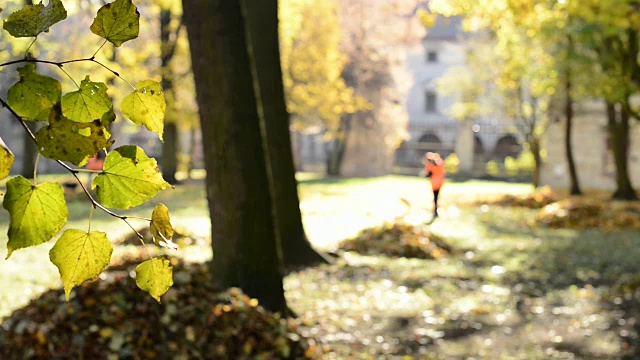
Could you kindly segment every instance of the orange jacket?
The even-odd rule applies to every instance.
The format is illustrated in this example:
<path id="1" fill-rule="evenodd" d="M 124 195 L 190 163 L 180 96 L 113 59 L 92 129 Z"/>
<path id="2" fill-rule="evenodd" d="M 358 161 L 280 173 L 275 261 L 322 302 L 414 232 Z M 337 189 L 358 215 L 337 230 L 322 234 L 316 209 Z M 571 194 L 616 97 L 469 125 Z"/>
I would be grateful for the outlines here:
<path id="1" fill-rule="evenodd" d="M 446 173 L 443 159 L 440 159 L 434 162 L 427 160 L 425 163 L 424 171 L 428 174 L 431 174 L 430 178 L 431 178 L 432 189 L 435 191 L 440 189 L 444 182 Z"/>

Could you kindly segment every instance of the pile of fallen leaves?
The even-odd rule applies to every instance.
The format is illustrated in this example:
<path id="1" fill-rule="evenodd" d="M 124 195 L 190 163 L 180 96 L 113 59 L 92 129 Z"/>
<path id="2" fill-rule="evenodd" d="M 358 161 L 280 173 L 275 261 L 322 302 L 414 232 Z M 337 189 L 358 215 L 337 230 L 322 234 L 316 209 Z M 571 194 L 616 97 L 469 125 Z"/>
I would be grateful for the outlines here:
<path id="1" fill-rule="evenodd" d="M 582 199 L 565 199 L 546 206 L 538 212 L 536 219 L 539 224 L 552 228 L 587 229 L 596 229 L 604 231 L 611 231 L 630 228 L 636 228 L 640 227 L 640 204 L 636 203 L 605 201 L 598 201 Z"/>
<path id="2" fill-rule="evenodd" d="M 401 222 L 394 223 L 386 223 L 381 226 L 366 229 L 362 231 L 354 238 L 344 241 L 340 246 L 339 250 L 357 252 L 364 255 L 386 255 L 392 257 L 401 257 L 427 259 L 435 259 L 440 258 L 452 252 L 452 247 L 446 243 L 443 239 L 430 232 L 428 226 L 416 226 Z"/>
<path id="3" fill-rule="evenodd" d="M 532 193 L 519 195 L 510 195 L 512 194 L 502 195 L 493 199 L 478 201 L 477 204 L 486 204 L 502 206 L 520 207 L 524 207 L 532 209 L 538 209 L 550 204 L 558 201 L 557 195 L 548 187 L 544 187 Z"/>
<path id="4" fill-rule="evenodd" d="M 133 268 L 120 265 L 118 270 L 110 270 L 98 281 L 84 284 L 75 291 L 69 303 L 65 303 L 63 290 L 49 291 L 5 319 L 0 326 L 0 359 L 203 359 L 311 359 L 321 357 L 320 347 L 313 341 L 300 337 L 295 321 L 281 318 L 261 308 L 255 299 L 251 299 L 235 288 L 222 292 L 212 288 L 206 265 L 174 266 L 174 286 L 163 296 L 161 305 L 137 288 L 130 274 Z"/>

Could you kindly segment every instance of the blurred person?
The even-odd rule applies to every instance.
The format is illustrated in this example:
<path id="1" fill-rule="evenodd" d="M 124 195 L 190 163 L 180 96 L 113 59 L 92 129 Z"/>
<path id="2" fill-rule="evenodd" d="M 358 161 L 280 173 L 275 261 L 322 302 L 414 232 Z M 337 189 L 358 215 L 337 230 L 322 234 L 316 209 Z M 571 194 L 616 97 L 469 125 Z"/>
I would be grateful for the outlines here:
<path id="1" fill-rule="evenodd" d="M 422 172 L 421 172 L 424 177 L 430 177 L 434 202 L 434 210 L 433 217 L 434 219 L 439 216 L 438 211 L 438 199 L 440 190 L 444 182 L 446 173 L 445 168 L 445 162 L 438 153 L 430 152 L 425 153 L 424 168 Z"/>

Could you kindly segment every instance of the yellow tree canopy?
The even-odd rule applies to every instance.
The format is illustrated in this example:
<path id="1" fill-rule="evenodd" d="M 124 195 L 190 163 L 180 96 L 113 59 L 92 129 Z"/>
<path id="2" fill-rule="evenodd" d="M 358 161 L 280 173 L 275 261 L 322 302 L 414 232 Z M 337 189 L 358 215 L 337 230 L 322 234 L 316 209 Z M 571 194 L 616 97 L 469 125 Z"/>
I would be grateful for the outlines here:
<path id="1" fill-rule="evenodd" d="M 353 113 L 368 107 L 366 100 L 354 94 L 354 90 L 346 85 L 342 77 L 342 72 L 347 59 L 341 52 L 339 47 L 342 35 L 337 16 L 337 4 L 335 0 L 282 0 L 280 4 L 280 34 L 282 71 L 288 110 L 293 116 L 293 127 L 301 130 L 321 126 L 333 131 L 338 128 L 342 114 Z"/>

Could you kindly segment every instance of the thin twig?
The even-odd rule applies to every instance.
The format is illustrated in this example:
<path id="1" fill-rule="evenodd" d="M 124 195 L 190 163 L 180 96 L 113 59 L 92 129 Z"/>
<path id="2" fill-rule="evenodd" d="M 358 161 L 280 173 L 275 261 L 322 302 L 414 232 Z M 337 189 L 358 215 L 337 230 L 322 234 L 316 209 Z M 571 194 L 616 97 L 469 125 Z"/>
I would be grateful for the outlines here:
<path id="1" fill-rule="evenodd" d="M 51 65 L 56 66 L 61 69 L 64 65 L 73 63 L 82 62 L 92 62 L 97 64 L 104 68 L 123 81 L 133 88 L 135 91 L 135 87 L 127 80 L 120 76 L 120 74 L 106 65 L 98 61 L 93 57 L 85 58 L 69 60 L 61 61 L 54 61 L 38 59 L 27 58 L 16 60 L 9 61 L 4 63 L 0 63 L 0 68 L 11 65 L 25 63 L 39 63 Z"/>

